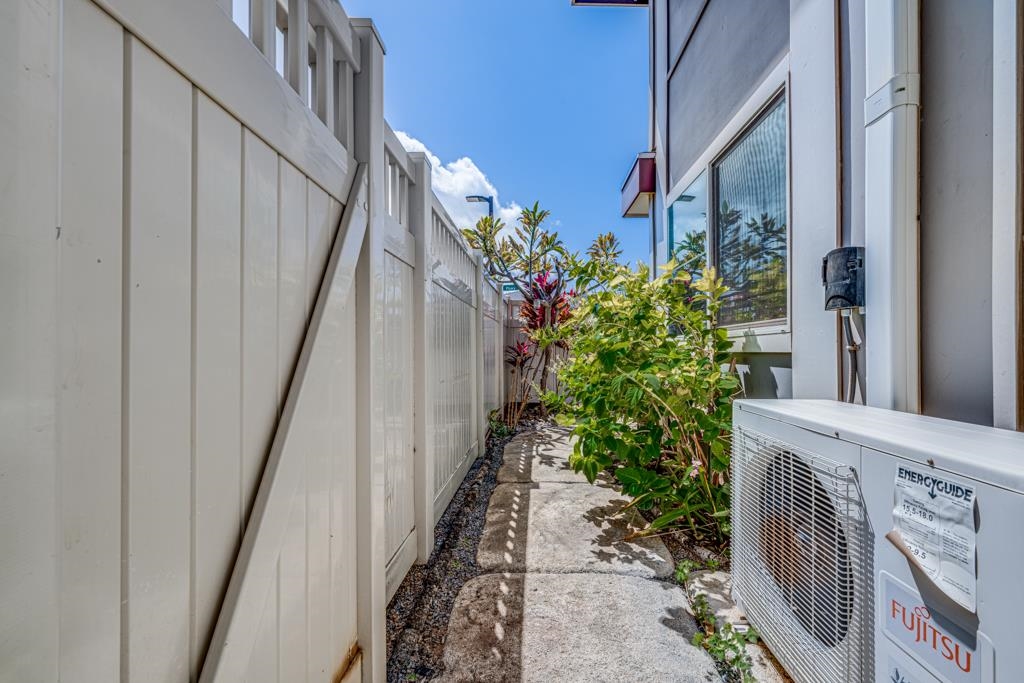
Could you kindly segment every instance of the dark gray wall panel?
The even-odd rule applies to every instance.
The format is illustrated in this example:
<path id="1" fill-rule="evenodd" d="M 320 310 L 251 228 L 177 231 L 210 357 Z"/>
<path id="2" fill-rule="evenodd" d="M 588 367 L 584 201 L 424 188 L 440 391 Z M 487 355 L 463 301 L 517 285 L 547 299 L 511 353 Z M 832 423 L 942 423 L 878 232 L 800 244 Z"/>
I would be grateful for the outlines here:
<path id="1" fill-rule="evenodd" d="M 991 425 L 993 419 L 991 334 L 992 162 L 992 0 L 930 0 L 922 3 L 921 247 L 922 395 L 925 414 Z"/>
<path id="2" fill-rule="evenodd" d="M 662 66 L 667 69 L 671 66 L 671 61 L 674 60 L 698 18 L 706 0 L 668 0 L 668 43 L 669 47 L 668 54 L 669 64 Z"/>
<path id="3" fill-rule="evenodd" d="M 840 89 L 842 198 L 842 238 L 845 245 L 863 245 L 865 237 L 864 228 L 864 108 L 865 90 L 864 37 L 864 0 L 840 0 Z"/>
<path id="4" fill-rule="evenodd" d="M 788 49 L 789 35 L 789 2 L 785 0 L 711 0 L 701 17 L 670 81 L 668 89 L 669 119 L 669 166 L 672 185 L 691 166 Z"/>
<path id="5" fill-rule="evenodd" d="M 839 0 L 840 78 L 841 154 L 841 208 L 842 244 L 863 246 L 865 242 L 864 207 L 865 163 L 863 102 L 866 96 L 865 89 L 864 38 L 865 0 Z M 867 341 L 864 332 L 864 317 L 859 315 L 854 317 L 855 337 L 861 347 L 858 353 L 858 390 L 856 400 L 863 403 L 865 393 Z M 850 380 L 850 368 L 849 355 L 845 351 L 840 355 L 842 384 L 842 396 L 846 395 Z"/>

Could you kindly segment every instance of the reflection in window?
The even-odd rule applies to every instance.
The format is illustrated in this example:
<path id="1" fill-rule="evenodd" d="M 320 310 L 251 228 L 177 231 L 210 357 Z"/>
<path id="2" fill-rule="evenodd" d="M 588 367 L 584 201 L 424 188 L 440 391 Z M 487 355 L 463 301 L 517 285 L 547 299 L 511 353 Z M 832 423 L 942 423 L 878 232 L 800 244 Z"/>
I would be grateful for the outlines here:
<path id="1" fill-rule="evenodd" d="M 784 98 L 769 109 L 753 127 L 713 166 L 716 206 L 715 235 L 718 273 L 729 290 L 723 302 L 719 321 L 721 325 L 751 324 L 787 318 L 786 264 L 787 250 L 787 190 L 786 103 Z"/>
<path id="2" fill-rule="evenodd" d="M 703 171 L 683 192 L 672 204 L 669 211 L 669 241 L 670 257 L 674 258 L 679 267 L 687 272 L 695 279 L 699 278 L 707 263 L 706 249 L 707 233 L 707 174 Z"/>

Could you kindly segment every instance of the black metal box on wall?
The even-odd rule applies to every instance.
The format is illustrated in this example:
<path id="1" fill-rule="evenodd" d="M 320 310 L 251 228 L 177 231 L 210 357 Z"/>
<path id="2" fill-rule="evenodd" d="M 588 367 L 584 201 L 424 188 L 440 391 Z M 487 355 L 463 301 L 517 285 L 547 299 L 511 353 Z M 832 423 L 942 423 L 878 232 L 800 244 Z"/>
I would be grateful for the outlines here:
<path id="1" fill-rule="evenodd" d="M 822 279 L 825 290 L 825 310 L 838 310 L 863 307 L 865 299 L 864 254 L 864 247 L 848 246 L 832 250 L 822 259 Z"/>

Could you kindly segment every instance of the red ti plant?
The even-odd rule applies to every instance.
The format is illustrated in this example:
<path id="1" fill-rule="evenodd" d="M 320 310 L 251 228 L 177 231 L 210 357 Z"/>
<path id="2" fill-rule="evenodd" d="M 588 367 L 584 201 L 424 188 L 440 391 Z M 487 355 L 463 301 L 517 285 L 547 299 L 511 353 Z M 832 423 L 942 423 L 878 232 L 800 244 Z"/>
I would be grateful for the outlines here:
<path id="1" fill-rule="evenodd" d="M 510 368 L 511 381 L 509 385 L 505 403 L 502 409 L 502 419 L 512 430 L 516 429 L 526 405 L 531 384 L 530 371 L 530 360 L 535 356 L 536 344 L 528 339 L 506 346 L 505 362 Z"/>
<path id="2" fill-rule="evenodd" d="M 576 292 L 571 289 L 564 291 L 564 276 L 545 271 L 536 275 L 529 289 L 531 297 L 520 305 L 519 316 L 530 339 L 536 340 L 546 338 L 545 331 L 554 331 L 571 316 L 571 304 Z M 551 334 L 553 341 L 543 344 L 539 366 L 540 379 L 539 390 L 541 394 L 546 394 L 553 348 L 566 348 L 566 341 Z"/>

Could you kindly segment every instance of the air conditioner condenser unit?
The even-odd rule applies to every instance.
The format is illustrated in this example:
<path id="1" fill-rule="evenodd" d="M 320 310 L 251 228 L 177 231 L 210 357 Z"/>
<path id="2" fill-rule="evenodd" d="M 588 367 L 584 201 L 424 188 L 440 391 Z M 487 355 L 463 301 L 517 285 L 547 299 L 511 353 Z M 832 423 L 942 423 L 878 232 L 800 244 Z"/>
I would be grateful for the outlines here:
<path id="1" fill-rule="evenodd" d="M 880 682 L 884 683 L 1024 682 L 1024 646 L 1017 644 L 1024 629 L 1019 623 L 1024 606 L 1024 434 L 839 402 L 800 400 L 742 400 L 735 403 L 733 442 L 733 586 L 736 600 L 789 674 L 799 683 Z"/>

